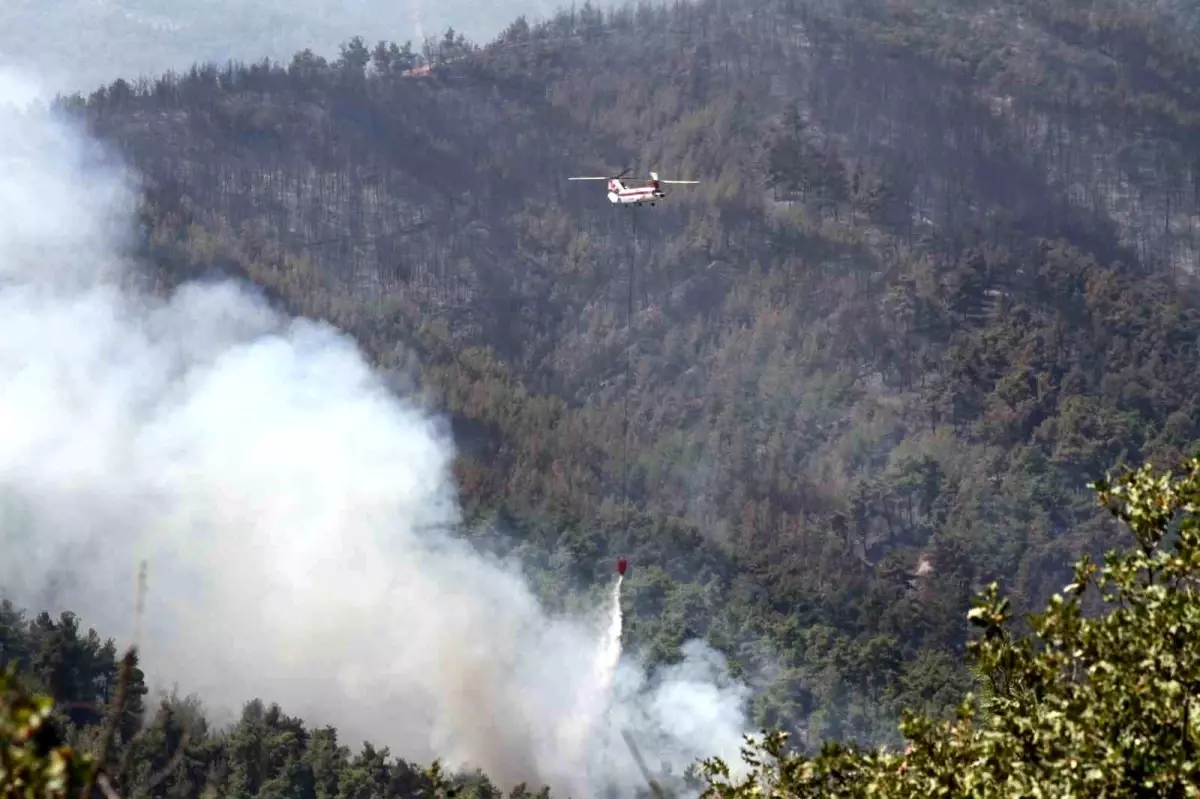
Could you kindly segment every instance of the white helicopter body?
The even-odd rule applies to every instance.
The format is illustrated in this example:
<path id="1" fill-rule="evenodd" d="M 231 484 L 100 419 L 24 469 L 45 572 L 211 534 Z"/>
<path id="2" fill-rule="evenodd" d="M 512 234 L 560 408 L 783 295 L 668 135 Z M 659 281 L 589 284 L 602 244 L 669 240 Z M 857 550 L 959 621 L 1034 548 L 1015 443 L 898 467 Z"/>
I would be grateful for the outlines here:
<path id="1" fill-rule="evenodd" d="M 650 179 L 645 186 L 629 186 L 621 179 L 628 170 L 612 177 L 595 176 L 572 177 L 568 180 L 607 180 L 607 198 L 613 205 L 632 205 L 640 207 L 644 202 L 652 206 L 657 202 L 663 200 L 667 196 L 662 188 L 662 184 L 695 184 L 700 181 L 688 180 L 661 180 L 656 172 L 650 171 Z"/>

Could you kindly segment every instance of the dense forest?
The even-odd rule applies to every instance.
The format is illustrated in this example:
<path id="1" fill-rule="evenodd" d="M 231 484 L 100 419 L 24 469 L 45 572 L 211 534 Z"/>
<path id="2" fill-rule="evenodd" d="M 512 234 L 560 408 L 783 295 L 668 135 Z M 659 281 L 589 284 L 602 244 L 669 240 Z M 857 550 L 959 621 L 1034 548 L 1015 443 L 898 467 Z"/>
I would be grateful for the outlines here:
<path id="1" fill-rule="evenodd" d="M 0 603 L 0 658 L 22 675 L 21 686 L 33 686 L 56 701 L 38 742 L 39 748 L 65 744 L 78 751 L 94 750 L 102 740 L 108 719 L 113 719 L 111 757 L 99 756 L 124 796 L 261 797 L 413 797 L 432 794 L 435 787 L 458 788 L 463 796 L 499 796 L 482 775 L 443 776 L 438 767 L 417 766 L 368 744 L 352 755 L 333 728 L 307 728 L 301 719 L 287 716 L 280 707 L 255 700 L 247 703 L 236 725 L 230 730 L 213 730 L 195 697 L 172 696 L 147 708 L 145 680 L 132 649 L 122 660 L 111 640 L 102 640 L 94 630 L 83 631 L 75 614 L 65 613 L 56 619 L 43 612 L 30 620 L 6 601 Z M 9 759 L 10 743 L 23 744 L 0 722 L 0 789 L 4 796 L 53 796 L 51 791 L 28 794 L 15 792 L 21 785 L 12 776 L 19 771 Z M 0 708 L 20 707 L 14 699 L 22 693 L 0 673 Z M 535 793 L 521 789 L 509 792 L 512 799 L 533 799 Z M 110 714 L 123 681 L 124 692 L 119 714 Z"/>
<path id="2" fill-rule="evenodd" d="M 813 755 L 789 746 L 784 730 L 746 736 L 737 775 L 720 756 L 703 758 L 665 786 L 643 766 L 647 786 L 624 794 L 667 799 L 682 790 L 707 799 L 877 797 L 963 796 L 978 799 L 1019 795 L 1194 796 L 1200 767 L 1194 755 L 1200 720 L 1193 708 L 1200 685 L 1200 633 L 1196 581 L 1200 573 L 1200 461 L 1200 455 L 1169 470 L 1145 466 L 1092 484 L 1102 507 L 1127 527 L 1133 541 L 1106 553 L 1102 567 L 1085 554 L 1075 565 L 1072 581 L 1053 595 L 1043 613 L 1030 615 L 1031 633 L 1014 635 L 1012 605 L 993 582 L 977 595 L 966 617 L 978 633 L 966 646 L 976 689 L 963 697 L 952 720 L 906 711 L 899 727 L 907 743 L 903 750 L 826 740 Z M 151 718 L 144 703 L 145 687 L 135 645 L 127 649 L 118 666 L 111 640 L 103 643 L 93 630 L 82 636 L 77 618 L 65 612 L 57 622 L 44 613 L 30 622 L 5 601 L 0 604 L 0 651 L 9 662 L 0 679 L 0 791 L 4 796 L 89 797 L 147 796 L 416 797 L 500 799 L 505 796 L 482 772 L 449 774 L 437 760 L 423 769 L 367 744 L 352 758 L 332 727 L 313 728 L 256 699 L 244 706 L 239 722 L 223 730 L 211 729 L 195 700 L 166 698 Z M 533 794 L 523 781 L 506 792 L 511 799 L 549 798 L 546 788 Z"/>
<path id="3" fill-rule="evenodd" d="M 289 312 L 326 319 L 352 334 L 384 372 L 405 373 L 415 352 L 425 395 L 454 418 L 458 481 L 473 516 L 464 534 L 532 564 L 548 605 L 596 579 L 620 552 L 637 564 L 628 586 L 629 643 L 668 663 L 688 637 L 706 637 L 757 687 L 755 725 L 786 727 L 811 746 L 824 739 L 892 740 L 901 708 L 948 712 L 972 683 L 963 665 L 970 594 L 995 579 L 1021 611 L 1037 607 L 1069 579 L 1073 559 L 1110 548 L 1118 530 L 1085 487 L 1121 461 L 1176 462 L 1198 439 L 1200 316 L 1194 283 L 1200 191 L 1200 52 L 1187 26 L 1132 2 L 947 2 L 936 0 L 714 0 L 603 11 L 586 4 L 533 26 L 520 19 L 482 48 L 451 33 L 423 48 L 354 38 L 333 61 L 305 50 L 288 63 L 224 64 L 113 85 L 59 103 L 124 152 L 145 180 L 140 253 L 161 291 L 214 270 L 251 280 Z M 627 167 L 700 182 L 652 209 L 611 208 L 596 184 L 567 183 L 568 175 L 613 174 Z M 288 747 L 288 718 L 252 705 L 242 725 L 266 725 Z M 46 636 L 74 622 L 38 618 Z"/>

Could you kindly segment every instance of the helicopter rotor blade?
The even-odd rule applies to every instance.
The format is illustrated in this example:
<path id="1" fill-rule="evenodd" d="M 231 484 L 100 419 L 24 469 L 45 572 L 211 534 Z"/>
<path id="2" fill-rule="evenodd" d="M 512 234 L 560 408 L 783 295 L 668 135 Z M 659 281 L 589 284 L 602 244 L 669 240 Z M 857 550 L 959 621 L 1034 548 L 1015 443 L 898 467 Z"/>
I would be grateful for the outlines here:
<path id="1" fill-rule="evenodd" d="M 568 180 L 610 180 L 611 178 L 603 176 L 582 176 L 578 177 L 569 177 Z"/>

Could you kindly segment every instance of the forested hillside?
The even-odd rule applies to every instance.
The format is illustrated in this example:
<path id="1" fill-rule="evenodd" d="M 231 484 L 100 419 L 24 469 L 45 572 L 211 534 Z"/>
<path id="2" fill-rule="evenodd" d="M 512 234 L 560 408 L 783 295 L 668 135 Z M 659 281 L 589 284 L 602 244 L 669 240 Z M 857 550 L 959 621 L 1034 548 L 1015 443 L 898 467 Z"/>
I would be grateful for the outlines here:
<path id="1" fill-rule="evenodd" d="M 1189 796 L 1197 791 L 1194 740 L 1200 728 L 1192 705 L 1200 677 L 1196 580 L 1200 557 L 1200 529 L 1195 512 L 1200 494 L 1200 456 L 1163 471 L 1144 466 L 1092 484 L 1103 507 L 1128 527 L 1133 542 L 1107 552 L 1102 567 L 1085 555 L 1076 563 L 1072 581 L 1052 596 L 1044 612 L 1031 616 L 1032 634 L 1013 635 L 1011 604 L 992 583 L 976 597 L 967 618 L 979 633 L 967 646 L 977 691 L 965 695 L 952 720 L 906 712 L 900 727 L 907 742 L 903 752 L 826 740 L 815 755 L 795 751 L 780 730 L 747 737 L 740 757 L 749 768 L 736 774 L 720 756 L 703 758 L 666 789 L 643 768 L 650 791 L 638 786 L 623 794 L 668 799 L 683 790 L 706 799 L 749 799 L 753 797 L 913 797 L 934 794 L 982 798 L 1021 795 Z M 222 731 L 211 729 L 194 700 L 171 697 L 150 718 L 136 648 L 130 647 L 117 667 L 114 647 L 91 631 L 83 637 L 77 618 L 67 612 L 56 622 L 45 613 L 30 622 L 4 601 L 0 606 L 0 652 L 24 677 L 0 674 L 0 792 L 30 796 L 154 796 L 418 797 L 499 799 L 504 796 L 482 773 L 448 774 L 437 761 L 423 769 L 366 743 L 353 759 L 332 727 L 316 729 L 257 700 L 245 704 L 239 722 Z M 513 799 L 549 798 L 520 782 L 506 794 Z"/>
<path id="2" fill-rule="evenodd" d="M 1136 3 L 734 0 L 600 11 L 586 5 L 534 28 L 519 20 L 486 48 L 448 36 L 424 78 L 403 73 L 420 62 L 410 47 L 350 41 L 333 63 L 303 52 L 287 64 L 209 66 L 66 100 L 98 135 L 118 144 L 146 178 L 143 255 L 164 288 L 214 270 L 250 278 L 290 311 L 328 319 L 354 335 L 382 369 L 403 373 L 415 348 L 425 391 L 455 418 L 458 479 L 487 545 L 516 547 L 537 569 L 548 602 L 608 569 L 616 552 L 631 557 L 631 642 L 668 661 L 688 636 L 705 635 L 761 688 L 757 722 L 802 730 L 805 739 L 887 737 L 901 707 L 947 709 L 963 692 L 964 615 L 972 589 L 996 578 L 1024 609 L 1067 582 L 1073 558 L 1111 546 L 1115 529 L 1083 487 L 1122 460 L 1175 460 L 1196 441 L 1200 323 L 1194 283 L 1200 191 L 1200 50 L 1176 28 Z M 567 183 L 568 175 L 616 173 L 627 166 L 700 181 L 652 209 L 613 209 L 596 183 Z"/>

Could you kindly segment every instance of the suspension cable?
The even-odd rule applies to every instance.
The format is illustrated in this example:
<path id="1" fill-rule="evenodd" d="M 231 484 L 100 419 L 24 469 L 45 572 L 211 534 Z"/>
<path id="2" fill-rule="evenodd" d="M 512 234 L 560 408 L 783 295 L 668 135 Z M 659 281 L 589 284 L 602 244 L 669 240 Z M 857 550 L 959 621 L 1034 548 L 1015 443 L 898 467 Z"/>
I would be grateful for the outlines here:
<path id="1" fill-rule="evenodd" d="M 626 348 L 622 436 L 622 512 L 623 526 L 628 528 L 629 498 L 628 485 L 630 468 L 628 451 L 629 447 L 629 403 L 631 391 L 631 381 L 634 340 L 634 261 L 636 254 L 637 212 L 630 208 L 628 216 L 630 223 L 630 251 L 628 261 L 627 329 L 628 339 Z"/>

